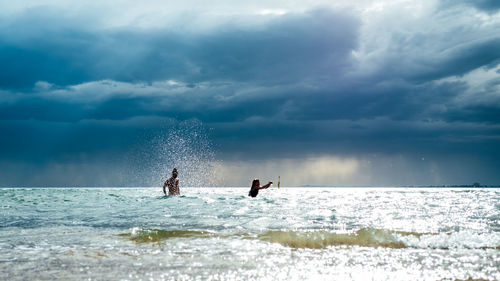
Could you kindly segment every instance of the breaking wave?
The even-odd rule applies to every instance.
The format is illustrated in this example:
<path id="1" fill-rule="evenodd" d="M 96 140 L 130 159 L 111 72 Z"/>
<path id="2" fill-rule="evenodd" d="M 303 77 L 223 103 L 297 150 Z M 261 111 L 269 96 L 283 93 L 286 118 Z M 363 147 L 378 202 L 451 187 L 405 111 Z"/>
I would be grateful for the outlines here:
<path id="1" fill-rule="evenodd" d="M 342 245 L 351 246 L 377 247 L 396 248 L 403 248 L 408 247 L 394 235 L 397 232 L 379 229 L 363 228 L 352 234 L 340 234 L 323 231 L 306 232 L 294 231 L 268 231 L 258 236 L 262 240 L 277 243 L 294 248 L 311 248 L 316 249 L 325 248 L 329 246 L 338 246 Z M 421 234 L 417 233 L 399 232 L 404 235 L 411 235 L 420 236 Z"/>
<path id="2" fill-rule="evenodd" d="M 445 250 L 452 249 L 500 249 L 500 236 L 493 236 L 490 234 L 481 234 L 465 232 L 445 233 L 425 233 L 398 231 L 382 229 L 366 228 L 362 228 L 353 233 L 347 234 L 342 234 L 323 231 L 306 232 L 296 231 L 268 231 L 258 236 L 262 240 L 277 243 L 294 248 L 309 248 L 318 249 L 325 248 L 329 246 L 352 246 L 393 248 L 397 249 L 402 248 L 412 248 L 441 249 Z"/>
<path id="3" fill-rule="evenodd" d="M 500 249 L 500 236 L 493 237 L 487 234 L 476 234 L 464 232 L 450 233 L 425 233 L 398 231 L 382 229 L 366 228 L 361 228 L 355 232 L 345 234 L 326 231 L 292 231 L 276 230 L 268 231 L 255 235 L 246 233 L 230 234 L 219 234 L 207 231 L 187 230 L 138 229 L 135 229 L 130 233 L 119 234 L 137 243 L 158 242 L 173 238 L 194 238 L 229 237 L 249 239 L 256 239 L 267 242 L 276 243 L 293 248 L 300 248 L 321 249 L 333 246 L 343 246 L 378 247 L 398 249 L 403 248 L 452 249 Z"/>
<path id="4" fill-rule="evenodd" d="M 151 229 L 134 229 L 131 233 L 127 233 L 121 234 L 118 236 L 126 237 L 132 241 L 137 243 L 158 242 L 169 239 L 174 238 L 192 238 L 197 237 L 199 238 L 212 236 L 212 233 L 206 231 L 184 230 L 173 230 Z"/>

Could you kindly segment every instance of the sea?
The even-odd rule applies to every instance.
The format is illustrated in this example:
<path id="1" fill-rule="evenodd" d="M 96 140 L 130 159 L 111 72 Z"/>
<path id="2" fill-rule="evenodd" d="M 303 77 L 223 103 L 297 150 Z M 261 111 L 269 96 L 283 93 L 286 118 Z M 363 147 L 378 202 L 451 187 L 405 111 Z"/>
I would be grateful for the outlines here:
<path id="1" fill-rule="evenodd" d="M 256 198 L 248 197 L 249 187 L 215 187 L 181 188 L 182 197 L 164 197 L 161 188 L 0 188 L 0 280 L 500 280 L 500 189 L 492 188 L 353 188 L 273 187 L 261 191 Z"/>

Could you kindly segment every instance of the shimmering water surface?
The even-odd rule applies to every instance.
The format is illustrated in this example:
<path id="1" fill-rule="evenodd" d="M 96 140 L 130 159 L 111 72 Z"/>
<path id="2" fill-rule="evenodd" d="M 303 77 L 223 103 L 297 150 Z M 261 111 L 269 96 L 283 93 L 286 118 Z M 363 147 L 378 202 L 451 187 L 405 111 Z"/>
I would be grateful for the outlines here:
<path id="1" fill-rule="evenodd" d="M 183 188 L 181 197 L 163 197 L 159 188 L 0 188 L 0 280 L 125 280 L 252 280 L 460 280 L 473 279 L 500 280 L 500 189 L 366 188 L 277 188 L 262 190 L 257 198 L 248 198 L 248 188 Z"/>

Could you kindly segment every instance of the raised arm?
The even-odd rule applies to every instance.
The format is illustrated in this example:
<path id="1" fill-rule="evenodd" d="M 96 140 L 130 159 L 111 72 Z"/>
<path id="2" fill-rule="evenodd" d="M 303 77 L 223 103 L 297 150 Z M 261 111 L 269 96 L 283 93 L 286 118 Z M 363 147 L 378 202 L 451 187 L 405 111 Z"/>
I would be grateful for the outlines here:
<path id="1" fill-rule="evenodd" d="M 266 189 L 270 187 L 270 185 L 274 182 L 269 182 L 269 183 L 263 186 L 259 187 L 259 189 Z"/>

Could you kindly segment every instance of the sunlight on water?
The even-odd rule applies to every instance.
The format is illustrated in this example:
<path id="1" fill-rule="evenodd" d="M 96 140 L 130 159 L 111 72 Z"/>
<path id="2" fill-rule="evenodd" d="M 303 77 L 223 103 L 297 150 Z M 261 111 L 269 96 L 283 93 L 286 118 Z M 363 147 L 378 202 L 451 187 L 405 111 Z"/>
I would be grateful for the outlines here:
<path id="1" fill-rule="evenodd" d="M 356 188 L 283 188 L 263 190 L 256 199 L 247 197 L 248 188 L 181 188 L 181 197 L 164 197 L 158 188 L 38 188 L 0 189 L 0 280 L 59 279 L 135 280 L 139 279 L 168 280 L 409 280 L 500 280 L 500 193 L 496 189 Z"/>

